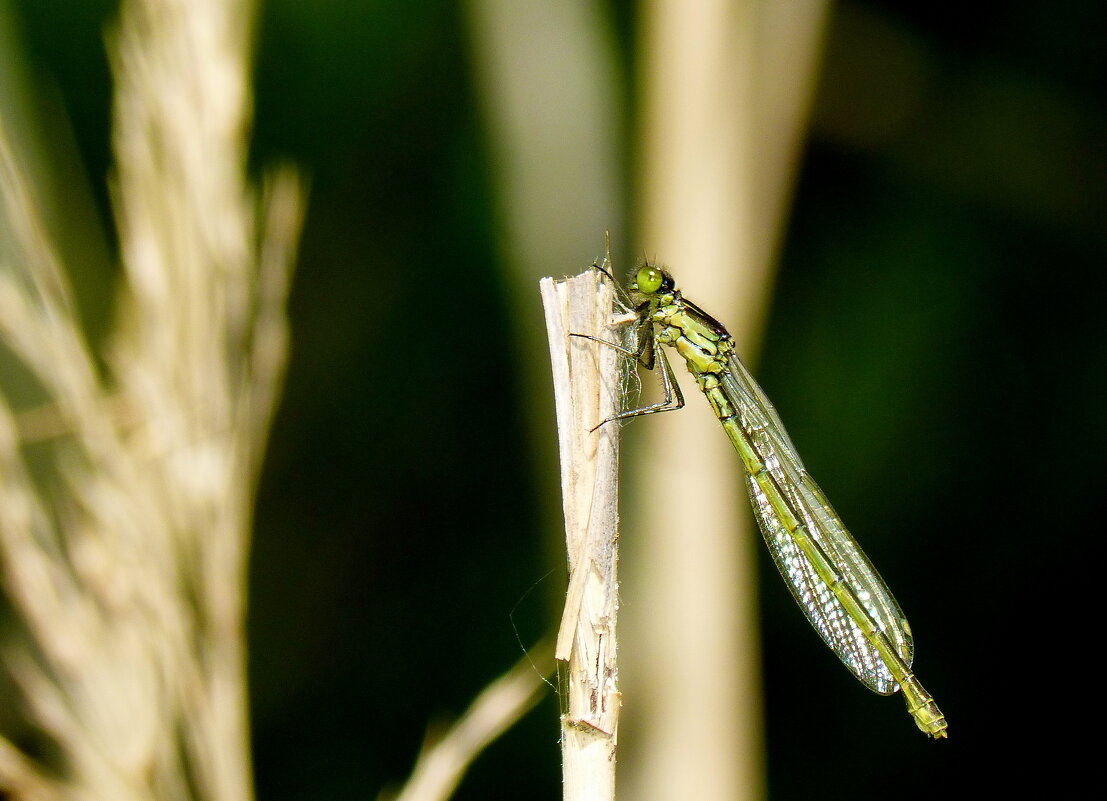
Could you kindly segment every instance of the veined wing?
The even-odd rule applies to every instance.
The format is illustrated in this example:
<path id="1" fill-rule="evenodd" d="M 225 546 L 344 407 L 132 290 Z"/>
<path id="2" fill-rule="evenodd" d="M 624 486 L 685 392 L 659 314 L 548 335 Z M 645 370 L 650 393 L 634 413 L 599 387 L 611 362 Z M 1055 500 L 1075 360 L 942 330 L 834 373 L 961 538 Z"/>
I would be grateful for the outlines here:
<path id="1" fill-rule="evenodd" d="M 883 631 L 908 667 L 913 659 L 913 641 L 899 605 L 816 484 L 807 473 L 772 404 L 740 360 L 733 356 L 721 381 L 722 389 L 739 415 L 741 426 L 779 487 L 793 517 L 801 523 L 870 620 L 854 620 L 793 537 L 754 478 L 747 476 L 747 486 L 756 518 L 772 557 L 800 607 L 822 638 L 859 680 L 876 692 L 890 695 L 900 687 L 864 631 L 873 628 Z"/>

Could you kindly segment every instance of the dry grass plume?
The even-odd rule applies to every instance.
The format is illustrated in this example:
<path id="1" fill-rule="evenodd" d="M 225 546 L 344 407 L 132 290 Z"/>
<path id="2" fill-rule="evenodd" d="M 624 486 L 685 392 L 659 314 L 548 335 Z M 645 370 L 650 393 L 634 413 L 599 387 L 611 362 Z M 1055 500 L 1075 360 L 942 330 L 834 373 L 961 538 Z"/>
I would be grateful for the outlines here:
<path id="1" fill-rule="evenodd" d="M 108 42 L 115 80 L 113 197 L 119 233 L 121 277 L 113 329 L 103 352 L 94 353 L 84 336 L 67 279 L 81 264 L 61 263 L 36 204 L 35 193 L 0 107 L 0 538 L 0 568 L 11 624 L 3 634 L 1 658 L 18 703 L 0 718 L 0 788 L 14 798 L 31 800 L 242 799 L 251 798 L 243 629 L 246 561 L 257 473 L 283 371 L 287 336 L 284 307 L 302 209 L 300 184 L 291 170 L 274 170 L 257 189 L 246 180 L 246 138 L 250 115 L 249 54 L 254 4 L 221 0 L 125 0 Z"/>

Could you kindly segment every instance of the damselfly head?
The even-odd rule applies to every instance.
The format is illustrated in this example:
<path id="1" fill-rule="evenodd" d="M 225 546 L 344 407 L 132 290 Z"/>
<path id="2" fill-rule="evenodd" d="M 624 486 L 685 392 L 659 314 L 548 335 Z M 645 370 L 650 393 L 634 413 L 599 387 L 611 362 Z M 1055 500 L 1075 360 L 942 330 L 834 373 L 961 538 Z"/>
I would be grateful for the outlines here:
<path id="1" fill-rule="evenodd" d="M 672 290 L 674 285 L 672 277 L 663 269 L 646 262 L 636 271 L 629 289 L 633 292 L 637 292 L 647 297 Z"/>

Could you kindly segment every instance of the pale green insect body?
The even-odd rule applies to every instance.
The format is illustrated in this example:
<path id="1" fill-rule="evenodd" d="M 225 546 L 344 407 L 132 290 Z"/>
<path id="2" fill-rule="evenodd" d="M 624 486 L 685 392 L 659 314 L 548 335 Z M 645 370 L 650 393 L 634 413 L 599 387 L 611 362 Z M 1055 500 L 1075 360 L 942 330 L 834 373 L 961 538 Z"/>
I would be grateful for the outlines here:
<path id="1" fill-rule="evenodd" d="M 636 316 L 638 349 L 631 351 L 649 370 L 660 360 L 666 401 L 616 415 L 620 419 L 683 407 L 683 399 L 659 344 L 672 346 L 682 357 L 742 460 L 747 476 L 747 490 L 764 539 L 793 596 L 821 637 L 858 679 L 875 692 L 888 695 L 902 689 L 908 709 L 919 728 L 933 738 L 946 738 L 946 719 L 912 672 L 913 642 L 909 626 L 895 599 L 804 467 L 772 404 L 736 355 L 732 338 L 720 323 L 680 294 L 667 272 L 646 263 L 635 274 L 629 288 L 628 302 Z"/>

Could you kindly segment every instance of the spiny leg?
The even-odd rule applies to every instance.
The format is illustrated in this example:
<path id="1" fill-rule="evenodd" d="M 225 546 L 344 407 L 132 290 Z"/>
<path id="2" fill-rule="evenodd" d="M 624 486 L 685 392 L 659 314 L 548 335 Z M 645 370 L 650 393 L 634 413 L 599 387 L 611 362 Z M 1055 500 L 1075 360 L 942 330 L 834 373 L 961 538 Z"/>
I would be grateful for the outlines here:
<path id="1" fill-rule="evenodd" d="M 619 303 L 627 310 L 633 309 L 632 301 L 627 291 L 618 280 L 614 277 L 610 271 L 600 264 L 592 263 L 591 268 L 599 272 L 611 281 Z M 606 259 L 604 263 L 609 263 Z"/>
<path id="2" fill-rule="evenodd" d="M 570 335 L 593 341 L 611 347 L 625 355 L 633 358 L 651 372 L 655 369 L 655 356 L 660 365 L 664 398 L 661 402 L 621 412 L 606 419 L 593 428 L 593 432 L 604 425 L 611 422 L 655 413 L 678 410 L 684 407 L 685 401 L 669 361 L 665 354 L 658 346 L 652 331 L 648 331 L 640 346 L 636 350 L 595 336 L 571 333 Z M 642 327 L 650 327 L 649 321 L 643 321 Z"/>

